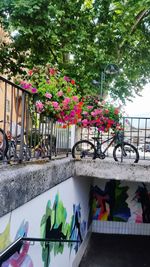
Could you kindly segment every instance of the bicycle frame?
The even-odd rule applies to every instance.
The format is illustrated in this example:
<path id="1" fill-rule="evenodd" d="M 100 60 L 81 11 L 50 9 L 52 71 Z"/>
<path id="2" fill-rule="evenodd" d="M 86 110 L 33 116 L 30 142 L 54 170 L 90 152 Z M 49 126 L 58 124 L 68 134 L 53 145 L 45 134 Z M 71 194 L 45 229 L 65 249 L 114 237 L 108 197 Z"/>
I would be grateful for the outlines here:
<path id="1" fill-rule="evenodd" d="M 105 154 L 106 152 L 109 148 L 115 141 L 116 137 L 116 135 L 114 135 L 114 136 L 109 138 L 106 140 L 102 142 L 100 142 L 97 138 L 96 141 L 96 145 L 95 148 L 96 146 L 96 151 L 97 155 Z M 102 151 L 102 149 L 101 149 L 103 144 L 107 143 L 107 142 L 111 141 L 106 148 Z"/>

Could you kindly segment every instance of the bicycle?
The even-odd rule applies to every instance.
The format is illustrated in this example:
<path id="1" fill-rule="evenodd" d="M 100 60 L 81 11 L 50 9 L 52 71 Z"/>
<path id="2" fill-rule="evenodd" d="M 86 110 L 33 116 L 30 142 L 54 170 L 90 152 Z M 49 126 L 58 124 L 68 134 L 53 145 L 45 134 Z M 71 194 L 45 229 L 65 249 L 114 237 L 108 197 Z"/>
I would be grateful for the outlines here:
<path id="1" fill-rule="evenodd" d="M 9 147 L 8 143 L 8 139 L 6 134 L 3 129 L 0 128 L 0 160 L 4 159 L 8 151 L 8 147 Z M 1 120 L 0 123 L 2 122 Z"/>
<path id="2" fill-rule="evenodd" d="M 19 160 L 19 155 L 18 155 L 20 150 L 17 151 L 17 147 L 20 146 L 21 141 L 20 140 L 21 134 L 16 135 L 18 136 L 13 137 L 11 132 L 9 131 L 11 130 L 7 130 L 7 132 L 0 128 L 0 160 L 4 160 L 6 159 L 8 161 L 13 159 L 18 160 Z M 29 161 L 31 157 L 31 152 L 24 139 L 23 150 L 23 155 L 22 153 L 23 158 Z M 21 125 L 18 122 L 17 127 Z M 3 123 L 3 120 L 1 120 L 0 123 Z M 26 131 L 24 134 L 24 138 L 26 133 Z M 10 124 L 9 122 L 6 123 Z"/>
<path id="3" fill-rule="evenodd" d="M 106 153 L 110 147 L 114 142 L 115 145 L 112 154 L 115 161 L 119 161 L 121 162 L 125 159 L 129 159 L 135 163 L 139 162 L 139 153 L 136 147 L 133 145 L 129 143 L 124 141 L 124 136 L 122 132 L 115 132 L 113 136 L 104 141 L 99 137 L 92 137 L 92 139 L 96 142 L 96 146 L 91 142 L 87 140 L 81 140 L 75 143 L 72 149 L 72 157 L 78 159 L 89 158 L 94 159 L 98 158 L 103 159 L 106 157 Z M 105 149 L 102 149 L 102 146 L 106 143 L 108 143 L 109 141 L 109 143 Z"/>
<path id="4" fill-rule="evenodd" d="M 56 137 L 52 135 L 52 141 L 51 139 L 51 135 L 49 134 L 44 134 L 44 136 L 34 129 L 32 132 L 32 140 L 30 139 L 29 143 L 31 148 L 32 148 L 34 156 L 36 159 L 48 157 L 50 158 L 52 153 L 56 156 L 57 156 L 56 147 Z"/>
<path id="5" fill-rule="evenodd" d="M 51 138 L 50 134 L 49 134 L 42 136 L 42 134 L 40 134 L 38 130 L 32 129 L 31 137 L 30 135 L 26 136 L 26 132 L 24 132 L 24 140 L 22 154 L 22 159 L 28 161 L 31 159 L 32 155 L 37 159 L 46 157 L 50 157 L 51 153 L 51 152 L 55 154 L 56 157 L 56 137 L 52 135 L 52 144 L 51 142 Z M 0 160 L 2 160 L 6 159 L 7 161 L 12 160 L 19 160 L 20 149 L 21 139 L 21 134 L 19 134 L 14 137 L 13 137 L 11 132 L 9 131 L 8 130 L 6 134 L 3 129 L 0 128 Z M 0 121 L 1 124 L 4 121 Z M 19 122 L 17 125 L 20 126 Z M 51 145 L 52 147 L 52 152 L 51 149 Z"/>

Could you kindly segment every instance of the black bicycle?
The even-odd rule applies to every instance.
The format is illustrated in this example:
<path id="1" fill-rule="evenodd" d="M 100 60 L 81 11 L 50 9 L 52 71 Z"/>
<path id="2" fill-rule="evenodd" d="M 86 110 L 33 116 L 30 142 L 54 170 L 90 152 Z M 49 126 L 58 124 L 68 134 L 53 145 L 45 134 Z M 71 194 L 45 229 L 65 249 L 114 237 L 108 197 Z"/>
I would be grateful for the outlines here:
<path id="1" fill-rule="evenodd" d="M 3 129 L 0 128 L 0 160 L 4 159 L 8 151 L 8 146 L 9 148 L 8 141 L 7 137 Z"/>
<path id="2" fill-rule="evenodd" d="M 50 157 L 50 156 L 52 152 L 55 156 L 57 155 L 56 146 L 56 137 L 52 135 L 52 141 L 50 134 L 44 135 L 42 138 L 42 134 L 39 133 L 38 130 L 32 129 L 32 131 L 30 135 L 28 133 L 28 137 L 26 136 L 26 132 L 24 132 L 24 137 L 22 151 L 22 160 L 24 160 L 28 161 L 32 158 L 32 153 L 36 159 L 41 158 Z M 6 159 L 7 161 L 11 160 L 15 160 L 18 161 L 20 156 L 21 136 L 21 134 L 16 135 L 18 136 L 13 137 L 10 131 L 7 131 L 7 135 L 4 130 L 0 128 L 0 160 L 2 160 Z M 4 121 L 0 121 L 1 124 Z"/>
<path id="3" fill-rule="evenodd" d="M 19 148 L 17 151 L 17 146 L 20 146 L 21 140 L 20 142 L 21 135 L 19 134 L 14 138 L 9 130 L 6 134 L 3 129 L 0 128 L 0 160 L 4 160 L 6 159 L 8 161 L 12 159 L 18 160 L 19 158 Z M 23 159 L 30 160 L 31 157 L 31 153 L 29 148 L 25 142 L 24 141 L 23 148 Z M 1 120 L 0 123 L 3 123 L 3 120 Z M 26 132 L 25 134 L 24 132 L 24 138 L 25 136 Z"/>
<path id="4" fill-rule="evenodd" d="M 98 137 L 94 137 L 92 138 L 95 142 L 95 144 L 87 140 L 81 140 L 75 143 L 72 149 L 72 157 L 77 159 L 81 159 L 88 158 L 94 159 L 98 158 L 103 159 L 106 157 L 106 153 L 110 147 L 114 144 L 116 144 L 115 145 L 112 152 L 113 157 L 115 161 L 119 161 L 121 162 L 125 160 L 123 159 L 126 159 L 131 162 L 137 163 L 139 160 L 139 153 L 136 147 L 133 145 L 129 143 L 124 141 L 124 137 L 123 132 L 117 132 L 111 137 L 106 140 L 102 141 L 102 138 Z M 104 148 L 102 147 L 107 143 L 109 144 Z"/>

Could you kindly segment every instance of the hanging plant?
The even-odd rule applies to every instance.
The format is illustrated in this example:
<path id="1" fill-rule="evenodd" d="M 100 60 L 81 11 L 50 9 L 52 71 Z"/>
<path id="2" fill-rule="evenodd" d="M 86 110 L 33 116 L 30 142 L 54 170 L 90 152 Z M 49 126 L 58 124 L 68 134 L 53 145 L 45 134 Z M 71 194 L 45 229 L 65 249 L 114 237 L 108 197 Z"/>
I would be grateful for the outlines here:
<path id="1" fill-rule="evenodd" d="M 87 96 L 82 99 L 83 102 L 81 118 L 82 116 L 82 118 L 79 123 L 81 126 L 86 127 L 97 127 L 99 131 L 106 132 L 110 129 L 116 130 L 121 128 L 120 120 L 122 116 L 118 108 L 117 108 L 112 104 L 108 102 L 99 100 L 98 96 Z"/>
<path id="2" fill-rule="evenodd" d="M 80 97 L 77 93 L 77 89 L 75 81 L 67 76 L 62 75 L 56 68 L 51 68 L 48 64 L 45 68 L 41 67 L 36 67 L 29 71 L 26 79 L 21 81 L 20 83 L 23 88 L 30 91 L 34 96 L 33 98 L 37 113 L 41 113 L 47 116 L 51 119 L 52 117 L 56 121 L 62 122 L 68 124 L 76 124 L 79 118 L 81 118 L 82 104 L 80 101 Z"/>
<path id="3" fill-rule="evenodd" d="M 33 95 L 33 105 L 35 105 L 36 111 L 56 121 L 69 125 L 75 124 L 79 126 L 86 127 L 97 127 L 99 131 L 103 131 L 107 132 L 110 128 L 111 129 L 115 130 L 121 127 L 119 122 L 121 118 L 121 113 L 118 111 L 120 110 L 110 103 L 105 101 L 100 101 L 97 96 L 87 96 L 82 99 L 78 93 L 77 95 L 77 87 L 75 81 L 67 76 L 62 75 L 58 70 L 47 65 L 45 68 L 41 67 L 36 67 L 29 71 L 25 79 L 20 82 L 21 86 L 25 89 L 30 91 Z"/>

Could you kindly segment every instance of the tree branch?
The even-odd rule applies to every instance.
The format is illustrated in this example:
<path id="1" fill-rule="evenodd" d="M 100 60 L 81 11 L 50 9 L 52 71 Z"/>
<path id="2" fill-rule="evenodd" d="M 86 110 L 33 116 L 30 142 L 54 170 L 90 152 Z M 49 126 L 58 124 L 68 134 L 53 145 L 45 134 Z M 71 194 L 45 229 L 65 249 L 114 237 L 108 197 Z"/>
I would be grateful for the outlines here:
<path id="1" fill-rule="evenodd" d="M 148 9 L 145 10 L 145 9 L 139 13 L 136 18 L 136 20 L 134 24 L 131 29 L 130 34 L 131 35 L 136 31 L 137 25 L 141 22 L 143 18 L 149 14 L 150 10 Z M 126 41 L 126 40 L 125 38 L 121 44 L 120 44 L 119 48 L 121 49 L 124 45 Z"/>
<path id="2" fill-rule="evenodd" d="M 145 11 L 145 9 L 139 13 L 137 16 L 137 18 L 133 26 L 132 26 L 130 34 L 133 34 L 135 31 L 137 26 L 145 16 L 147 16 L 150 11 L 149 9 L 146 9 Z"/>

